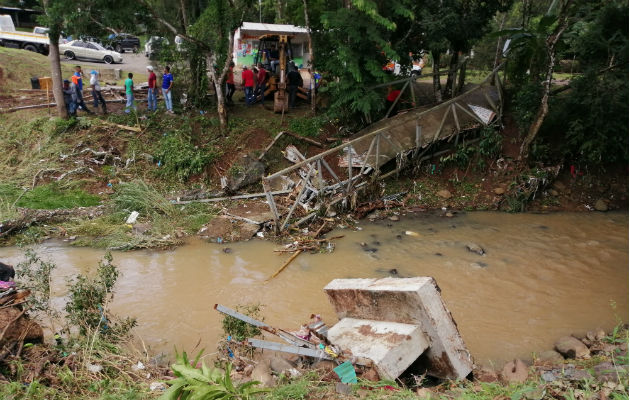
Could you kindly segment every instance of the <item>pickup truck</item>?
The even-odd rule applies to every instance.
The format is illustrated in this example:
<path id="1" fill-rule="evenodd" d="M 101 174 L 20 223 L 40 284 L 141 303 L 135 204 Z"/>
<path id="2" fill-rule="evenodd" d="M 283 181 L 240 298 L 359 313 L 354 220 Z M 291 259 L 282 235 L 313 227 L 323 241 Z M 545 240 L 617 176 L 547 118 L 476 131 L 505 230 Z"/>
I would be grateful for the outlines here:
<path id="1" fill-rule="evenodd" d="M 40 53 L 46 55 L 48 54 L 49 48 L 49 40 L 48 35 L 39 33 L 21 32 L 16 30 L 10 15 L 0 15 L 0 45 L 7 47 L 17 48 Z M 41 28 L 37 26 L 36 31 Z"/>

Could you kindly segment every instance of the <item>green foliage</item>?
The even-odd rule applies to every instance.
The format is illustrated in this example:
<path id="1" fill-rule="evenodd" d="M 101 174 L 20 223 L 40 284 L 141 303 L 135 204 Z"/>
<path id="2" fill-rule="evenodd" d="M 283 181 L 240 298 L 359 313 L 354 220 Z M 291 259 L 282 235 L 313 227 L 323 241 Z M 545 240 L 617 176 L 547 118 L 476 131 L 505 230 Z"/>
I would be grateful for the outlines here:
<path id="1" fill-rule="evenodd" d="M 316 117 L 306 117 L 294 118 L 290 119 L 289 123 L 289 127 L 290 131 L 295 133 L 301 136 L 308 137 L 317 137 L 320 133 L 322 128 L 325 124 L 327 122 L 327 118 L 324 116 L 318 116 Z"/>
<path id="2" fill-rule="evenodd" d="M 20 287 L 31 290 L 31 295 L 29 299 L 30 310 L 40 315 L 42 314 L 48 316 L 51 326 L 54 319 L 58 317 L 58 312 L 50 305 L 51 293 L 51 281 L 52 273 L 56 267 L 54 263 L 45 261 L 41 258 L 31 249 L 27 249 L 25 253 L 25 261 L 19 263 L 16 267 L 16 273 Z"/>
<path id="3" fill-rule="evenodd" d="M 183 182 L 187 180 L 190 176 L 202 173 L 205 167 L 216 159 L 219 153 L 212 147 L 208 148 L 194 145 L 189 135 L 180 130 L 166 134 L 160 139 L 156 153 L 156 157 L 162 164 L 158 171 L 159 175 L 174 177 Z"/>
<path id="4" fill-rule="evenodd" d="M 249 338 L 257 336 L 261 334 L 261 332 L 259 328 L 233 317 L 225 314 L 222 323 L 222 327 L 225 334 L 232 336 L 233 339 L 240 342 Z M 240 305 L 236 306 L 236 311 L 258 320 L 263 320 L 260 315 L 262 307 L 260 304 L 252 304 L 250 305 Z"/>
<path id="5" fill-rule="evenodd" d="M 142 214 L 147 215 L 154 215 L 158 214 L 167 215 L 171 215 L 174 211 L 174 206 L 152 187 L 141 180 L 134 180 L 136 181 L 118 184 L 113 200 L 115 210 L 120 212 L 124 211 L 126 212 L 137 211 Z"/>
<path id="6" fill-rule="evenodd" d="M 469 164 L 472 158 L 475 154 L 476 150 L 474 146 L 469 146 L 465 144 L 462 144 L 457 147 L 455 151 L 449 155 L 440 157 L 440 162 L 446 166 L 452 165 L 456 166 L 461 169 L 465 169 Z"/>
<path id="7" fill-rule="evenodd" d="M 79 329 L 80 334 L 85 335 L 91 332 L 99 332 L 110 340 L 122 340 L 136 324 L 135 319 L 127 318 L 119 322 L 110 320 L 107 314 L 107 306 L 113 299 L 114 287 L 119 275 L 117 267 L 112 263 L 113 258 L 109 252 L 99 262 L 95 277 L 89 277 L 80 274 L 69 284 L 69 298 L 65 307 L 68 317 L 68 321 Z"/>
<path id="8" fill-rule="evenodd" d="M 0 185 L 0 199 L 4 199 L 0 203 L 6 206 L 11 203 L 19 207 L 38 209 L 52 209 L 82 207 L 98 205 L 101 199 L 96 195 L 89 194 L 71 184 L 65 186 L 55 182 L 44 185 L 37 186 L 33 189 L 25 192 L 11 185 Z"/>
<path id="9" fill-rule="evenodd" d="M 511 104 L 511 108 L 513 112 L 516 123 L 522 133 L 526 133 L 536 114 L 542 95 L 542 86 L 538 83 L 534 82 L 525 84 L 519 87 L 513 97 Z"/>
<path id="10" fill-rule="evenodd" d="M 163 400 L 208 400 L 212 399 L 221 400 L 248 400 L 268 391 L 268 389 L 254 387 L 261 382 L 255 381 L 235 385 L 230 378 L 232 365 L 228 363 L 224 372 L 218 369 L 207 367 L 202 360 L 200 368 L 196 368 L 203 353 L 203 349 L 193 360 L 189 360 L 186 352 L 180 353 L 176 351 L 176 361 L 171 367 L 176 378 L 167 382 L 172 386 L 159 398 Z"/>
<path id="11" fill-rule="evenodd" d="M 480 140 L 477 146 L 479 154 L 483 157 L 494 159 L 499 155 L 502 149 L 502 142 L 503 138 L 496 127 L 488 126 L 481 129 Z"/>

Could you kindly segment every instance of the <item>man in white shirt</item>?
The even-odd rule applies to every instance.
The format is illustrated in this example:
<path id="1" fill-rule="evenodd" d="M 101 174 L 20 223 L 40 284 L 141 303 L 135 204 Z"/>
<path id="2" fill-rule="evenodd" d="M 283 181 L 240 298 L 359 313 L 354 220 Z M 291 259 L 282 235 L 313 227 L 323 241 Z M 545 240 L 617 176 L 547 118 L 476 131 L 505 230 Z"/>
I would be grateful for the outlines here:
<path id="1" fill-rule="evenodd" d="M 90 84 L 92 92 L 94 107 L 98 109 L 99 102 L 102 104 L 103 114 L 107 114 L 106 103 L 101 93 L 101 89 L 98 77 L 98 71 L 92 70 L 90 73 Z"/>

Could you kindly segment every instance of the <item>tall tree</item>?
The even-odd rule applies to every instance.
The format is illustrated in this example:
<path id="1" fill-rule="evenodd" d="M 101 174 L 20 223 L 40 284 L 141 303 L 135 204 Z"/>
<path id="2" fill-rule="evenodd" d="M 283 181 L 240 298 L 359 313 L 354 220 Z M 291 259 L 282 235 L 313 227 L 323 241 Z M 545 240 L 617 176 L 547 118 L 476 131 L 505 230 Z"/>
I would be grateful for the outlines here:
<path id="1" fill-rule="evenodd" d="M 55 100 L 57 113 L 60 118 L 68 118 L 68 113 L 65 104 L 64 98 L 60 58 L 59 55 L 59 38 L 61 35 L 64 24 L 64 20 L 63 16 L 67 10 L 66 7 L 70 5 L 71 1 L 58 1 L 42 0 L 41 4 L 44 11 L 44 16 L 42 21 L 49 29 L 48 35 L 49 37 L 49 52 L 48 57 L 50 61 L 51 74 L 53 87 L 53 96 Z"/>

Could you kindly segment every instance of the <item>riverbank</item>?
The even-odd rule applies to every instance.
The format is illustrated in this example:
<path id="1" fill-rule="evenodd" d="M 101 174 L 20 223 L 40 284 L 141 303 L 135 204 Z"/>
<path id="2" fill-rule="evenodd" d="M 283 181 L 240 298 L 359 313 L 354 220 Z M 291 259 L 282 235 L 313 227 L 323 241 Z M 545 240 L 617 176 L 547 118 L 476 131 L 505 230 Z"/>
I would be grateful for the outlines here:
<path id="1" fill-rule="evenodd" d="M 257 194 L 262 191 L 260 176 L 292 165 L 282 153 L 290 144 L 309 157 L 346 140 L 352 134 L 323 116 L 313 117 L 308 106 L 303 104 L 283 117 L 259 105 L 248 107 L 239 101 L 241 93 L 236 93 L 236 105 L 231 107 L 229 130 L 220 132 L 217 118 L 205 109 L 185 108 L 172 115 L 162 113 L 146 114 L 144 104 L 139 104 L 139 115 L 125 115 L 118 104 L 112 104 L 109 115 L 84 116 L 66 121 L 49 117 L 47 110 L 35 109 L 0 115 L 3 131 L 0 135 L 0 152 L 6 156 L 0 161 L 0 245 L 35 243 L 51 238 L 66 240 L 73 245 L 125 250 L 149 248 L 168 248 L 182 244 L 186 237 L 201 236 L 213 240 L 248 240 L 262 228 L 264 237 L 275 237 L 267 224 L 272 215 L 263 199 L 194 202 L 202 198 Z M 451 151 L 429 159 L 363 192 L 357 200 L 364 216 L 374 211 L 374 202 L 392 195 L 396 202 L 387 203 L 388 211 L 401 213 L 412 210 L 470 211 L 474 210 L 533 211 L 561 211 L 626 210 L 628 187 L 627 167 L 609 166 L 604 169 L 593 170 L 574 165 L 523 165 L 516 161 L 521 137 L 508 113 L 502 131 L 485 130 L 470 132 L 462 137 L 458 145 L 445 144 Z M 45 57 L 12 49 L 4 49 L 0 55 L 0 67 L 9 71 L 23 64 L 30 74 L 13 75 L 5 96 L 19 98 L 19 89 L 29 85 L 27 76 L 44 74 L 47 66 Z M 347 210 L 337 209 L 328 214 L 331 226 L 347 223 Z M 265 151 L 280 131 L 292 133 L 283 136 Z M 133 210 L 140 213 L 134 222 L 127 223 Z M 315 232 L 323 221 L 314 221 L 311 231 Z M 465 145 L 471 139 L 480 139 L 479 145 Z M 258 228 L 242 219 L 259 222 Z M 254 208 L 259 219 L 251 217 Z M 78 207 L 99 207 L 83 210 Z"/>

